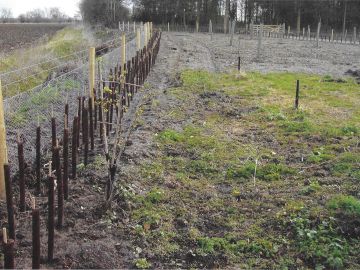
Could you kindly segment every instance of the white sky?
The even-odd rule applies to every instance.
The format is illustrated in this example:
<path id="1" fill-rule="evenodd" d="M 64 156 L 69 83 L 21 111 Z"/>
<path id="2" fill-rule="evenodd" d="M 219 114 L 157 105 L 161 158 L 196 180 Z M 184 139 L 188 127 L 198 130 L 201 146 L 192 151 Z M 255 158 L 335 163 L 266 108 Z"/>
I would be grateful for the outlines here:
<path id="1" fill-rule="evenodd" d="M 0 8 L 11 8 L 13 16 L 17 17 L 19 15 L 38 8 L 43 9 L 53 7 L 58 7 L 61 11 L 69 16 L 74 16 L 79 10 L 78 3 L 79 5 L 80 0 L 0 0 Z"/>

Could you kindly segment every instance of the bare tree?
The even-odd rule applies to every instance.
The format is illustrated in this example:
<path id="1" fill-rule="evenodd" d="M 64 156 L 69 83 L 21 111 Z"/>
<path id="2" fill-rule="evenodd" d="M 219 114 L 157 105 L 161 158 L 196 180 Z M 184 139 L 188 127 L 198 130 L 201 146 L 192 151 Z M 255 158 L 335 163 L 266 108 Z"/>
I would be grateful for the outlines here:
<path id="1" fill-rule="evenodd" d="M 12 17 L 12 12 L 11 10 L 6 8 L 2 8 L 1 10 L 0 8 L 0 18 L 3 23 L 5 23 L 9 21 L 13 16 Z"/>

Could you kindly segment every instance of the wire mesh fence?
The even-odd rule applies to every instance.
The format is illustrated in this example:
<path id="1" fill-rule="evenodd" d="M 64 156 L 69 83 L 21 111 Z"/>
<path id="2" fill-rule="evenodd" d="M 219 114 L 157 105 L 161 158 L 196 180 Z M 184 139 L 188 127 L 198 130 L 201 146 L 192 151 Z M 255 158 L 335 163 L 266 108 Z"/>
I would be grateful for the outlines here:
<path id="1" fill-rule="evenodd" d="M 81 64 L 76 65 L 73 61 L 71 65 L 67 65 L 68 70 L 63 70 L 61 75 L 49 79 L 45 82 L 30 90 L 11 97 L 4 100 L 5 121 L 6 125 L 8 153 L 9 162 L 13 171 L 17 171 L 17 137 L 20 135 L 24 142 L 25 158 L 29 163 L 35 162 L 36 150 L 36 129 L 39 124 L 41 127 L 41 150 L 45 153 L 50 151 L 49 147 L 51 140 L 51 119 L 52 115 L 56 117 L 57 127 L 61 127 L 57 134 L 63 133 L 64 119 L 64 112 L 65 104 L 68 104 L 69 108 L 70 122 L 77 113 L 77 102 L 79 96 L 87 96 L 89 92 L 89 67 L 87 55 Z M 113 68 L 119 64 L 121 60 L 121 37 L 111 43 L 111 46 L 105 46 L 96 52 L 101 55 L 96 59 L 102 59 L 96 63 L 102 65 L 102 73 L 103 78 L 107 78 L 110 68 Z M 130 60 L 136 54 L 136 41 L 134 38 L 134 33 L 128 33 L 126 46 L 127 48 L 126 60 Z M 144 44 L 144 38 L 141 43 Z M 73 67 L 70 70 L 69 66 Z"/>

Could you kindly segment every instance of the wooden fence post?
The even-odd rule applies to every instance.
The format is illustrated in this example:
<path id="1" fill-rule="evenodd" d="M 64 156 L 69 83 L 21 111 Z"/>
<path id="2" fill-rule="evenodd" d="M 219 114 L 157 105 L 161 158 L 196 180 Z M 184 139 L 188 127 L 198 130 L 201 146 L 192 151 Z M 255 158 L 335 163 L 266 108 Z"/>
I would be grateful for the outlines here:
<path id="1" fill-rule="evenodd" d="M 257 55 L 257 60 L 260 60 L 261 48 L 262 44 L 263 28 L 263 23 L 262 25 L 261 23 L 259 32 L 258 36 L 258 40 Z"/>
<path id="2" fill-rule="evenodd" d="M 318 22 L 317 33 L 316 39 L 317 41 L 317 47 L 319 47 L 319 41 L 321 26 L 321 21 Z"/>
<path id="3" fill-rule="evenodd" d="M 357 32 L 356 27 L 354 27 L 353 40 L 354 44 L 356 44 L 357 39 L 356 34 L 357 36 Z"/>
<path id="4" fill-rule="evenodd" d="M 89 95 L 92 100 L 94 96 L 95 82 L 95 47 L 91 47 L 89 50 Z"/>
<path id="5" fill-rule="evenodd" d="M 137 51 L 139 51 L 141 48 L 141 36 L 140 29 L 137 29 L 136 44 Z"/>
<path id="6" fill-rule="evenodd" d="M 1 200 L 5 200 L 6 196 L 5 187 L 4 168 L 4 164 L 8 163 L 7 153 L 6 138 L 6 132 L 5 123 L 4 110 L 3 97 L 2 93 L 1 80 L 0 83 L 0 198 Z"/>
<path id="7" fill-rule="evenodd" d="M 122 65 L 121 64 L 122 68 L 126 62 L 126 37 L 124 33 L 122 36 L 121 55 L 121 63 Z"/>
<path id="8" fill-rule="evenodd" d="M 170 23 L 168 21 L 168 32 L 170 32 Z"/>
<path id="9" fill-rule="evenodd" d="M 147 25 L 148 24 L 144 23 L 144 45 L 145 47 L 147 43 L 147 39 L 148 33 L 147 35 L 148 28 L 147 30 Z M 122 66 L 123 68 L 123 65 Z"/>

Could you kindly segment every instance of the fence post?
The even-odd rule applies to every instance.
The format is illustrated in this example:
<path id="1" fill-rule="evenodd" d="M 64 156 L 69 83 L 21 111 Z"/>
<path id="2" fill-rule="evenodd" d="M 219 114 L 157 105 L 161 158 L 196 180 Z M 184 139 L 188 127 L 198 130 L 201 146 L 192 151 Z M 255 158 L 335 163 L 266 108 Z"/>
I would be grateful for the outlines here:
<path id="1" fill-rule="evenodd" d="M 321 25 L 321 21 L 318 22 L 317 33 L 316 39 L 317 41 L 317 47 L 319 47 L 319 40 Z"/>
<path id="2" fill-rule="evenodd" d="M 213 38 L 213 31 L 212 20 L 210 20 L 209 23 L 209 32 L 211 36 L 211 41 Z"/>
<path id="3" fill-rule="evenodd" d="M 5 187 L 4 168 L 4 164 L 7 164 L 8 162 L 7 154 L 6 137 L 5 119 L 4 116 L 3 97 L 2 92 L 1 79 L 0 82 L 0 198 L 1 200 L 5 200 L 6 196 Z"/>
<path id="4" fill-rule="evenodd" d="M 140 29 L 137 29 L 136 44 L 137 51 L 139 51 L 141 48 L 141 36 Z"/>
<path id="5" fill-rule="evenodd" d="M 331 41 L 333 44 L 334 40 L 334 29 L 332 29 L 331 34 Z"/>
<path id="6" fill-rule="evenodd" d="M 136 33 L 136 22 L 134 20 L 134 33 Z"/>
<path id="7" fill-rule="evenodd" d="M 254 29 L 253 24 L 251 21 L 250 28 L 250 38 L 253 39 Z"/>
<path id="8" fill-rule="evenodd" d="M 168 32 L 170 32 L 170 25 L 168 21 Z"/>
<path id="9" fill-rule="evenodd" d="M 307 35 L 308 35 L 307 39 L 310 40 L 310 33 L 311 35 L 310 25 L 308 25 L 308 31 Z"/>
<path id="10" fill-rule="evenodd" d="M 258 41 L 257 56 L 257 60 L 260 60 L 260 53 L 262 44 L 263 28 L 263 24 L 260 24 L 260 28 L 258 37 Z"/>
<path id="11" fill-rule="evenodd" d="M 92 98 L 94 97 L 95 79 L 95 47 L 91 47 L 89 50 L 89 94 L 90 98 Z"/>
<path id="12" fill-rule="evenodd" d="M 124 66 L 126 62 L 126 37 L 124 33 L 123 32 L 121 43 L 122 43 L 121 48 L 121 65 L 122 63 L 121 67 L 125 67 Z"/>
<path id="13" fill-rule="evenodd" d="M 356 38 L 357 30 L 356 32 L 356 27 L 354 27 L 353 40 L 354 44 L 356 44 L 357 36 Z"/>
<path id="14" fill-rule="evenodd" d="M 232 21 L 231 24 L 231 28 L 230 29 L 231 33 L 230 46 L 233 46 L 233 40 L 235 29 L 235 21 Z"/>
<path id="15" fill-rule="evenodd" d="M 147 38 L 148 36 L 147 31 L 148 31 L 147 27 L 147 23 L 145 23 L 144 26 L 144 46 L 146 46 L 147 42 Z"/>
<path id="16" fill-rule="evenodd" d="M 305 40 L 305 27 L 303 27 L 303 40 Z"/>
<path id="17" fill-rule="evenodd" d="M 290 35 L 291 26 L 290 28 L 290 24 L 288 27 L 288 31 L 287 35 L 288 39 Z"/>

